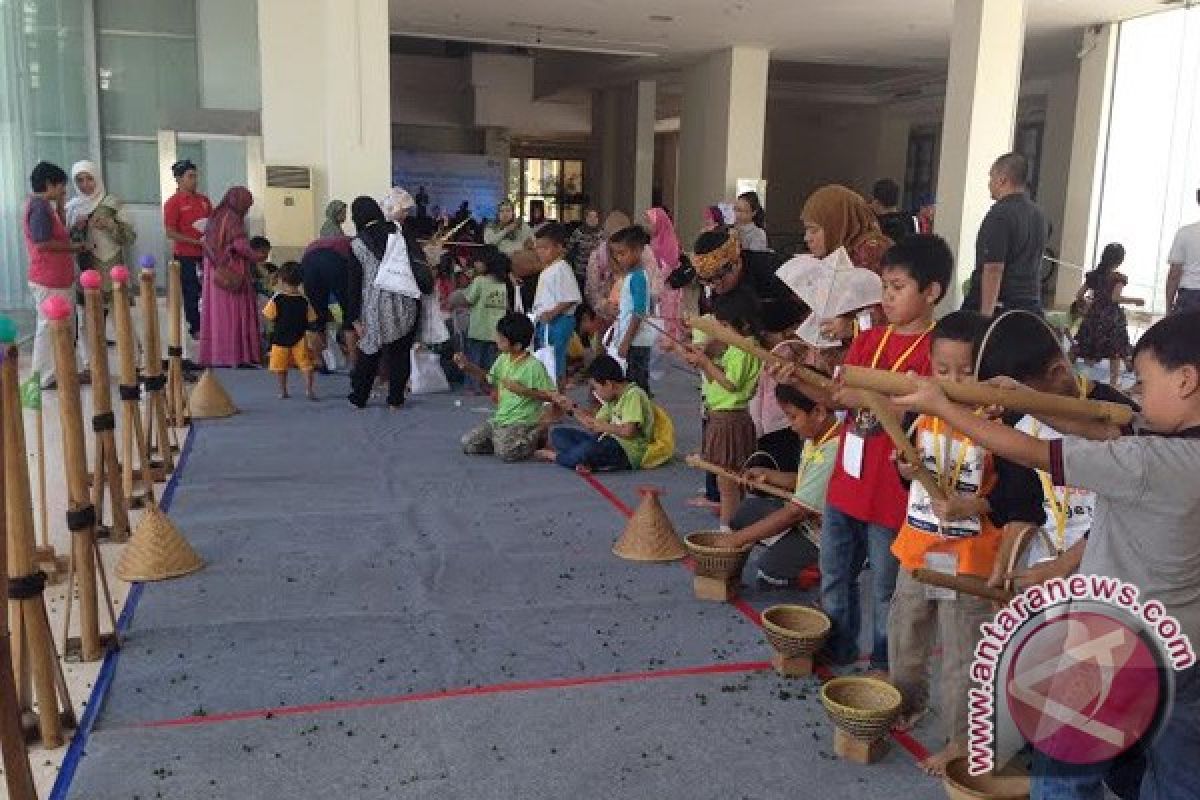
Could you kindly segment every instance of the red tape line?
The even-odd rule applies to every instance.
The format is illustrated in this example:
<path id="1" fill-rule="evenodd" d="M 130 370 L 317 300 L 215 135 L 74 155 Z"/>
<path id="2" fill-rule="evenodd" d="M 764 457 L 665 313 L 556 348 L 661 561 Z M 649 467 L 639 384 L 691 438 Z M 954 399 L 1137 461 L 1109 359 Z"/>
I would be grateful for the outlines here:
<path id="1" fill-rule="evenodd" d="M 928 750 L 907 731 L 891 730 L 891 737 L 917 761 L 922 762 L 930 757 Z M 579 471 L 579 475 L 627 517 L 631 515 L 628 507 L 597 479 L 589 473 Z M 735 595 L 729 602 L 731 606 L 757 627 L 762 628 L 761 614 L 742 598 Z M 814 671 L 823 683 L 837 676 L 825 665 L 816 665 Z M 689 557 L 680 562 L 690 571 L 694 571 L 694 560 Z"/>
<path id="2" fill-rule="evenodd" d="M 630 673 L 615 673 L 597 676 L 584 676 L 576 678 L 551 679 L 459 688 L 439 691 L 300 705 L 256 709 L 142 722 L 124 727 L 137 728 L 165 728 L 193 726 L 271 718 L 400 705 L 409 703 L 469 697 L 635 682 L 704 675 L 749 673 L 770 670 L 772 665 L 766 661 L 719 664 Z"/>

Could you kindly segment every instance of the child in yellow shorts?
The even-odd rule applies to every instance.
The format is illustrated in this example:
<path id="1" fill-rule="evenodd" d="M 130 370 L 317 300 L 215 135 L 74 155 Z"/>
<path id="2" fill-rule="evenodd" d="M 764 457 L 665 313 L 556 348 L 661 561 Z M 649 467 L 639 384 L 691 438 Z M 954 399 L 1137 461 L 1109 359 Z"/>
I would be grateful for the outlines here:
<path id="1" fill-rule="evenodd" d="M 269 370 L 278 375 L 281 398 L 289 398 L 287 383 L 289 369 L 294 366 L 305 375 L 307 398 L 316 401 L 314 360 L 306 340 L 306 334 L 310 327 L 318 322 L 318 316 L 301 289 L 302 271 L 298 262 L 287 262 L 278 270 L 278 290 L 271 298 L 263 309 L 263 316 L 273 323 L 270 341 Z"/>

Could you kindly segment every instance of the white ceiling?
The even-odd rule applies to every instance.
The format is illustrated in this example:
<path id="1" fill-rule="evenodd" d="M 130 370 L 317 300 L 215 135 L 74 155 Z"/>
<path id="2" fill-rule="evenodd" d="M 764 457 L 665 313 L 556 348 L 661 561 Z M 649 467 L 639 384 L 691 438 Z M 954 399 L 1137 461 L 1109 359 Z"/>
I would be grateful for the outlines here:
<path id="1" fill-rule="evenodd" d="M 877 66 L 929 68 L 943 66 L 948 54 L 953 0 L 561 0 L 553 4 L 539 0 L 390 0 L 391 33 L 546 48 L 650 55 L 662 67 L 680 63 L 703 53 L 737 44 L 768 46 L 774 60 Z M 1028 0 L 1028 58 L 1058 61 L 1072 57 L 1082 28 L 1090 24 L 1114 21 L 1165 8 L 1161 0 Z"/>

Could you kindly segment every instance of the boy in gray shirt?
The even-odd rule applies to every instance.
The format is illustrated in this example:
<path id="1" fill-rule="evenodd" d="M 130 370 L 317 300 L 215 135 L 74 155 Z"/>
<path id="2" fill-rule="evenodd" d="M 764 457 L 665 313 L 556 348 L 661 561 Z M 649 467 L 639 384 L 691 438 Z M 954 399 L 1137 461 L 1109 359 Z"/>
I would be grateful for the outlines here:
<path id="1" fill-rule="evenodd" d="M 1200 649 L 1200 336 L 1200 310 L 1172 315 L 1155 324 L 1138 342 L 1133 355 L 1142 391 L 1142 419 L 1147 435 L 1125 435 L 1113 425 L 1049 417 L 1044 422 L 1069 435 L 1060 440 L 1041 440 L 975 415 L 972 410 L 952 403 L 932 380 L 917 379 L 919 389 L 896 403 L 940 418 L 999 457 L 1050 473 L 1056 483 L 1091 490 L 1097 494 L 1095 516 L 1079 572 L 1116 578 L 1139 588 L 1142 606 L 1156 600 L 1180 625 L 1184 638 L 1178 636 L 1167 654 L 1177 668 L 1175 697 L 1160 735 L 1146 751 L 1146 766 L 1140 789 L 1140 800 L 1200 799 L 1200 678 L 1195 652 Z M 1103 798 L 1102 782 L 1108 765 L 1099 764 L 1088 770 L 1066 770 L 1034 775 L 1034 797 Z"/>

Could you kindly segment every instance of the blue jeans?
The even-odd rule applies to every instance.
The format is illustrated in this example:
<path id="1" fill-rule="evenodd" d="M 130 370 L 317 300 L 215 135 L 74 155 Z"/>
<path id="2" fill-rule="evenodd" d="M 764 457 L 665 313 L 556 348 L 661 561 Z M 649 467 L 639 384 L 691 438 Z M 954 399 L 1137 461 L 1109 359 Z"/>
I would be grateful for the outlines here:
<path id="1" fill-rule="evenodd" d="M 1081 768 L 1064 765 L 1036 751 L 1031 781 L 1031 800 L 1089 800 L 1103 797 L 1101 784 L 1105 783 L 1122 797 L 1135 797 L 1139 800 L 1197 800 L 1200 796 L 1200 769 L 1196 765 L 1196 758 L 1200 751 L 1200 666 L 1194 665 L 1186 670 L 1176 673 L 1176 690 L 1174 702 L 1163 730 L 1146 753 L 1139 791 L 1131 791 L 1138 786 L 1136 768 L 1141 765 L 1128 758 Z"/>
<path id="2" fill-rule="evenodd" d="M 467 338 L 466 343 L 466 354 L 469 361 L 486 372 L 489 371 L 497 357 L 497 344 L 493 341 L 489 341 Z M 486 385 L 482 385 L 475 378 L 468 376 L 467 381 L 472 388 L 481 389 L 486 389 Z"/>
<path id="3" fill-rule="evenodd" d="M 827 505 L 823 513 L 819 563 L 821 572 L 821 593 L 822 607 L 833 623 L 825 648 L 826 653 L 833 662 L 844 665 L 852 663 L 858 658 L 858 642 L 862 613 L 858 580 L 868 557 L 870 561 L 873 593 L 872 618 L 873 643 L 871 655 L 871 668 L 886 670 L 888 665 L 887 620 L 899 565 L 890 548 L 897 532 L 882 525 L 863 522 Z"/>
<path id="4" fill-rule="evenodd" d="M 572 469 L 581 465 L 593 470 L 628 470 L 632 468 L 627 456 L 616 438 L 609 436 L 597 436 L 581 429 L 570 427 L 555 427 L 550 432 L 550 444 L 556 452 L 556 462 L 561 466 Z"/>
<path id="5" fill-rule="evenodd" d="M 547 341 L 554 348 L 556 364 L 556 379 L 560 384 L 565 379 L 567 368 L 567 360 L 569 344 L 575 328 L 575 320 L 573 314 L 562 314 L 549 323 L 538 323 L 535 330 L 535 337 L 532 349 L 536 350 L 546 345 Z"/>

